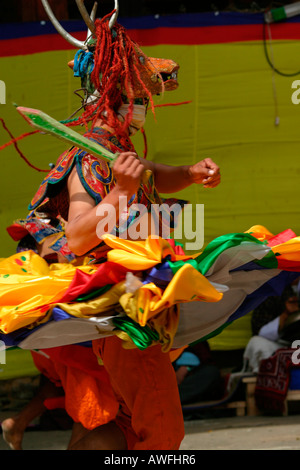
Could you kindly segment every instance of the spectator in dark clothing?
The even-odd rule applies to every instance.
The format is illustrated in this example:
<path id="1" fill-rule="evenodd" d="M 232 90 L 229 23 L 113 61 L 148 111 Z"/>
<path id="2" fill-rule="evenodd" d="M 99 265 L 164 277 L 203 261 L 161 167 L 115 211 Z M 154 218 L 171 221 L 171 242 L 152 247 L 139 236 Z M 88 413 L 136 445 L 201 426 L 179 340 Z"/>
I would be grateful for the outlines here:
<path id="1" fill-rule="evenodd" d="M 288 324 L 299 311 L 299 299 L 297 293 L 297 286 L 293 284 L 285 288 L 281 296 L 274 296 L 267 299 L 258 307 L 253 311 L 251 323 L 253 335 L 246 346 L 244 354 L 244 367 L 245 371 L 250 371 L 254 373 L 258 373 L 261 361 L 270 357 L 278 350 L 289 345 L 290 341 L 284 338 L 283 334 Z M 295 322 L 293 327 L 295 330 L 296 324 Z"/>
<path id="2" fill-rule="evenodd" d="M 274 339 L 279 339 L 280 330 L 281 332 L 287 319 L 291 314 L 299 310 L 299 300 L 296 292 L 296 287 L 292 285 L 286 287 L 281 296 L 273 296 L 268 298 L 258 307 L 253 312 L 251 322 L 253 336 L 258 335 L 268 337 L 264 335 L 262 328 L 270 324 L 277 318 L 278 325 L 277 328 L 278 338 L 271 338 Z"/>
<path id="3" fill-rule="evenodd" d="M 202 401 L 210 401 L 222 398 L 224 391 L 224 384 L 218 367 L 213 363 L 209 346 L 207 342 L 201 342 L 193 346 L 186 348 L 179 358 L 175 361 L 174 366 L 178 384 L 181 403 L 184 404 L 194 403 Z"/>

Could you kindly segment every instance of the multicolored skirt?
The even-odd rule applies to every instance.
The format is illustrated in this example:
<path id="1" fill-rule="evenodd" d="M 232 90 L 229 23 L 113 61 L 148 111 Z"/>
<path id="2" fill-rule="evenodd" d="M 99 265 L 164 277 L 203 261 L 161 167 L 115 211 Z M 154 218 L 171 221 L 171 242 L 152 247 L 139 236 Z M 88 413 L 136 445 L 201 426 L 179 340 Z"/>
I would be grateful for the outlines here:
<path id="1" fill-rule="evenodd" d="M 271 295 L 280 295 L 285 287 L 300 276 L 300 238 L 289 229 L 275 236 L 262 226 L 253 226 L 247 232 L 227 234 L 211 241 L 202 252 L 192 255 L 185 254 L 181 245 L 175 241 L 149 237 L 146 241 L 130 241 L 106 235 L 104 240 L 110 250 L 102 263 L 94 264 L 84 263 L 80 266 L 70 263 L 55 263 L 50 265 L 34 251 L 23 251 L 0 261 L 0 338 L 7 348 L 12 347 L 34 350 L 81 343 L 117 334 L 125 347 L 145 349 L 153 344 L 160 344 L 163 351 L 167 352 L 216 335 L 235 320 L 248 313 Z"/>

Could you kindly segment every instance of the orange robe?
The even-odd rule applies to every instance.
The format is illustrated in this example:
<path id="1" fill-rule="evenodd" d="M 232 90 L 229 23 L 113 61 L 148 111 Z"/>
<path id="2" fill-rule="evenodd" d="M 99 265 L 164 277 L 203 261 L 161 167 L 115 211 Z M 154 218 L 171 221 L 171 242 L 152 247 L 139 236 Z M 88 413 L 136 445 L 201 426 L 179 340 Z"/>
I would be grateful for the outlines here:
<path id="1" fill-rule="evenodd" d="M 115 337 L 109 337 L 93 341 L 93 348 L 96 355 L 101 358 L 107 371 L 114 391 L 120 404 L 120 409 L 116 419 L 117 425 L 122 429 L 127 441 L 128 450 L 178 450 L 184 435 L 184 423 L 176 378 L 169 354 L 162 352 L 160 345 L 152 346 L 142 351 L 136 348 L 130 349 L 124 349 L 119 338 Z"/>
<path id="2" fill-rule="evenodd" d="M 43 355 L 32 351 L 33 359 L 38 370 L 56 385 L 63 387 L 65 395 L 64 400 L 64 404 L 67 414 L 77 423 L 81 423 L 86 429 L 91 430 L 114 419 L 117 413 L 119 406 L 110 384 L 107 372 L 98 362 L 92 348 L 78 345 L 70 345 L 42 350 Z"/>

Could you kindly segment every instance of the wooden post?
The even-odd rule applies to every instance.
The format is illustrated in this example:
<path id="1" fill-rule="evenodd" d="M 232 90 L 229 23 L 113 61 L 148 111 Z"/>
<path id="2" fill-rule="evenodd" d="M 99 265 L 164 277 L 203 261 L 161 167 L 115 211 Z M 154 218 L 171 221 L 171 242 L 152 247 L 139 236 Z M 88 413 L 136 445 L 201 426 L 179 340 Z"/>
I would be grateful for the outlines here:
<path id="1" fill-rule="evenodd" d="M 242 382 L 246 384 L 246 393 L 247 412 L 247 416 L 256 416 L 260 415 L 260 411 L 256 405 L 255 399 L 255 395 L 256 377 L 243 377 Z"/>

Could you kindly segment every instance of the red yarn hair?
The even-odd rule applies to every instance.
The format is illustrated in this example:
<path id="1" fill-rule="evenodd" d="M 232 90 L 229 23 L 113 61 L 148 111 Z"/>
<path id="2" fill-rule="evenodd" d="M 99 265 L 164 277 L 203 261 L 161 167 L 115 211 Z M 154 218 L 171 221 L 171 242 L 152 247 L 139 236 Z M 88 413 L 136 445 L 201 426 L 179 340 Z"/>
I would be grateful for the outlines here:
<path id="1" fill-rule="evenodd" d="M 131 122 L 134 102 L 134 84 L 138 81 L 143 88 L 151 103 L 153 113 L 154 107 L 151 93 L 146 87 L 141 78 L 137 65 L 140 56 L 144 55 L 135 43 L 131 40 L 123 26 L 116 24 L 112 30 L 109 27 L 109 20 L 113 12 L 100 20 L 95 20 L 96 32 L 96 42 L 94 54 L 94 68 L 91 75 L 91 80 L 95 88 L 99 93 L 100 96 L 96 103 L 89 105 L 80 117 L 74 122 L 68 125 L 74 125 L 84 124 L 87 128 L 87 122 L 92 120 L 94 124 L 98 118 L 103 119 L 107 125 L 113 128 L 118 139 L 125 149 L 132 149 L 132 145 L 128 137 L 127 130 Z M 119 120 L 117 112 L 123 101 L 125 95 L 129 103 L 128 112 L 123 123 Z"/>

